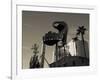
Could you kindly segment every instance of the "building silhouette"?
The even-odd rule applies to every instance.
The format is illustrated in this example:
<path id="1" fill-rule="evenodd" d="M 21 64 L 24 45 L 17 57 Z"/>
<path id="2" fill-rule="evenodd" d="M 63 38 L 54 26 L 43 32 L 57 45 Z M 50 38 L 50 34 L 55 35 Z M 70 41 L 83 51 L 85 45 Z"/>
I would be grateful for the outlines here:
<path id="1" fill-rule="evenodd" d="M 50 64 L 50 67 L 65 67 L 78 66 L 89 66 L 89 51 L 88 44 L 85 40 L 85 44 L 86 56 L 85 56 L 83 47 L 82 42 L 81 40 L 74 41 L 72 40 L 67 44 L 66 51 L 67 49 L 66 54 L 66 55 L 59 60 Z M 61 52 L 63 55 L 63 50 Z M 70 55 L 68 55 L 69 52 Z"/>
<path id="2" fill-rule="evenodd" d="M 79 40 L 75 41 L 71 40 L 67 45 L 69 47 L 69 51 L 72 57 L 73 56 L 79 56 L 89 58 L 89 51 L 88 42 L 87 41 L 83 41 L 85 42 L 85 52 L 84 51 L 84 47 L 83 49 L 84 45 L 83 47 L 82 43 L 83 45 L 82 40 L 77 39 Z M 87 52 L 86 53 L 86 57 L 84 53 Z"/>

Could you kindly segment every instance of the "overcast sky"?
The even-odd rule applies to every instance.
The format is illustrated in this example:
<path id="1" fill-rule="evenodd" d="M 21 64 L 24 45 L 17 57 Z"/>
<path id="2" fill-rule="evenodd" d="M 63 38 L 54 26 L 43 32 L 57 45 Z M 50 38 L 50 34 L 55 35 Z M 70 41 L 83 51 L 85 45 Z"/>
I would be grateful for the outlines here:
<path id="1" fill-rule="evenodd" d="M 79 26 L 85 26 L 85 27 L 87 30 L 84 36 L 85 40 L 88 41 L 89 41 L 89 16 L 88 14 L 84 14 L 68 13 L 59 13 L 43 12 L 39 12 L 27 11 L 23 11 L 22 14 L 22 38 L 23 36 L 22 40 L 23 38 L 22 43 L 23 43 L 22 46 L 22 63 L 23 69 L 27 69 L 29 68 L 29 64 L 30 58 L 33 54 L 31 48 L 34 43 L 37 43 L 39 46 L 39 51 L 40 53 L 38 54 L 41 54 L 42 40 L 42 36 L 49 31 L 56 31 L 54 32 L 58 31 L 52 27 L 52 23 L 55 21 L 65 21 L 68 25 L 69 30 L 68 31 L 68 38 L 67 36 L 68 40 L 67 38 L 68 43 L 74 36 L 75 38 L 76 30 L 78 27 Z M 50 64 L 52 61 L 52 56 L 54 48 L 54 45 L 53 47 L 49 47 L 49 45 L 46 49 L 46 58 Z M 45 62 L 45 67 L 47 67 L 47 65 Z"/>

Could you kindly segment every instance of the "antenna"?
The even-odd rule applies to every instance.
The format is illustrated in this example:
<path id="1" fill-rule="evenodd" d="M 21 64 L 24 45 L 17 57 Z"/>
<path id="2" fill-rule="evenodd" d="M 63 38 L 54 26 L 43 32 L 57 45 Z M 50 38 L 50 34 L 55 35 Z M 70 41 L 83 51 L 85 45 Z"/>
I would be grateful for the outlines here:
<path id="1" fill-rule="evenodd" d="M 35 55 L 40 52 L 38 50 L 39 47 L 35 42 L 34 46 L 33 44 L 31 50 L 33 50 L 33 52 Z"/>

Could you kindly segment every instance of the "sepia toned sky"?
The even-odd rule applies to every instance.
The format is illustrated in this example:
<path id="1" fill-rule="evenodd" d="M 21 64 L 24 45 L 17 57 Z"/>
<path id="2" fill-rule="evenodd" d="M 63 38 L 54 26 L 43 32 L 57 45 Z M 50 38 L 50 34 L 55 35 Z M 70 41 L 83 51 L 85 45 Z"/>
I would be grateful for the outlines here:
<path id="1" fill-rule="evenodd" d="M 52 31 L 57 32 L 57 30 L 52 27 L 52 23 L 55 21 L 65 21 L 68 25 L 68 31 L 67 42 L 69 42 L 74 36 L 75 38 L 76 30 L 78 27 L 79 26 L 86 26 L 84 27 L 88 30 L 86 31 L 84 36 L 85 40 L 89 42 L 89 14 L 84 14 L 68 13 L 57 13 L 51 12 L 53 13 L 49 12 L 41 12 L 27 11 L 23 11 L 22 14 L 22 68 L 24 69 L 28 69 L 29 67 L 29 63 L 30 59 L 33 54 L 31 48 L 33 44 L 37 43 L 39 46 L 39 54 L 41 54 L 42 48 L 42 38 L 46 32 L 47 33 L 48 31 Z M 52 46 L 47 46 L 46 49 L 46 56 L 45 56 L 49 63 L 50 63 L 54 60 L 52 60 L 53 58 L 54 46 L 50 47 Z M 48 66 L 45 62 L 45 67 L 49 67 Z"/>

